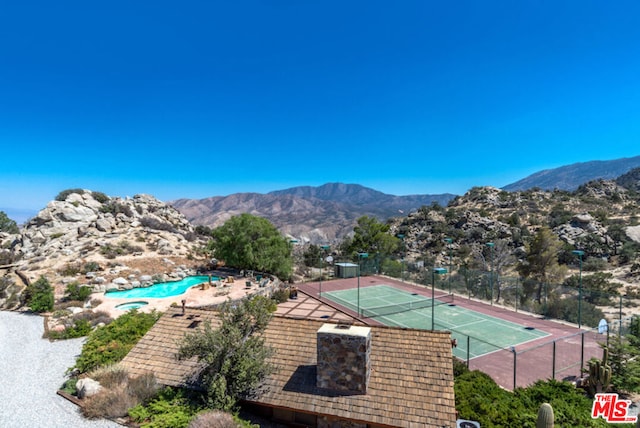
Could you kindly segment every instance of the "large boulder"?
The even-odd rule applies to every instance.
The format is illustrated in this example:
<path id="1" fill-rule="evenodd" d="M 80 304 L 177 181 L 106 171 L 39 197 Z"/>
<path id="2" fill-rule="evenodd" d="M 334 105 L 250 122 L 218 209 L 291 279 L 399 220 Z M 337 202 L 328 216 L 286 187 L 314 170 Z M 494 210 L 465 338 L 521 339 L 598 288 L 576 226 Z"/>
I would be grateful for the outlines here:
<path id="1" fill-rule="evenodd" d="M 89 378 L 84 378 L 77 381 L 76 385 L 77 393 L 78 397 L 82 399 L 92 396 L 98 393 L 102 388 L 99 382 L 93 379 Z"/>

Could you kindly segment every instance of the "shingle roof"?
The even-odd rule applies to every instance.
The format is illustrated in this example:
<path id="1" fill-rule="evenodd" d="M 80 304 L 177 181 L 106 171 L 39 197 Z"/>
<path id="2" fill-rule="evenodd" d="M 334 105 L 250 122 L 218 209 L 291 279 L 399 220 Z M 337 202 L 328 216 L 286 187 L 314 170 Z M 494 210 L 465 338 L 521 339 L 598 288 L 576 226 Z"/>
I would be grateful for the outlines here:
<path id="1" fill-rule="evenodd" d="M 333 416 L 362 422 L 396 427 L 455 426 L 455 406 L 451 343 L 449 332 L 404 329 L 372 325 L 371 372 L 367 394 L 342 394 L 316 388 L 316 332 L 325 321 L 284 318 L 276 316 L 271 321 L 266 332 L 266 341 L 276 350 L 272 360 L 277 369 L 266 381 L 256 397 L 249 400 L 260 404 L 308 413 Z M 215 312 L 188 308 L 184 316 L 180 308 L 172 308 L 162 316 L 156 324 L 139 342 L 123 361 L 133 375 L 153 370 L 160 383 L 172 386 L 183 386 L 186 378 L 196 367 L 196 360 L 176 361 L 175 356 L 182 337 L 203 321 L 210 320 L 217 322 Z"/>

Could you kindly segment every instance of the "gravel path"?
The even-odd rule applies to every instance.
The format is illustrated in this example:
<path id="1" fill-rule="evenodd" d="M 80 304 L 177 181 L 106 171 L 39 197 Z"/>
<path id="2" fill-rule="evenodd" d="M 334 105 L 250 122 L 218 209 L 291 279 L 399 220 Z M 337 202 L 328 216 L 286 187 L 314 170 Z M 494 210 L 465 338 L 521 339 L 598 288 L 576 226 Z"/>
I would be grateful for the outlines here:
<path id="1" fill-rule="evenodd" d="M 74 404 L 55 394 L 65 380 L 65 370 L 73 365 L 82 347 L 83 339 L 77 339 L 55 342 L 42 339 L 44 325 L 42 317 L 28 314 L 0 311 L 0 427 L 5 428 L 32 427 L 63 428 L 74 427 L 113 428 L 121 426 L 108 420 L 89 421 L 83 418 Z"/>

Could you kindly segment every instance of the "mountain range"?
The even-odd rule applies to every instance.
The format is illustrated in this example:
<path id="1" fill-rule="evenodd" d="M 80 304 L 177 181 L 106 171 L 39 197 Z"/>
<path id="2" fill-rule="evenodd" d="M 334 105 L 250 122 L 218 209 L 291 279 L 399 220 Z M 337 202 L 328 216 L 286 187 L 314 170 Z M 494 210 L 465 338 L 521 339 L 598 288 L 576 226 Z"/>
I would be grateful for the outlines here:
<path id="1" fill-rule="evenodd" d="M 600 160 L 578 163 L 537 172 L 527 177 L 516 182 L 503 187 L 502 189 L 508 191 L 528 190 L 536 187 L 545 190 L 567 190 L 571 191 L 576 189 L 581 185 L 587 182 L 598 179 L 614 179 L 626 173 L 634 168 L 640 167 L 640 156 L 616 159 L 615 160 L 601 161 Z"/>
<path id="2" fill-rule="evenodd" d="M 295 239 L 318 244 L 341 240 L 351 232 L 357 219 L 364 215 L 372 216 L 384 221 L 393 217 L 405 216 L 423 206 L 435 203 L 445 207 L 456 195 L 450 194 L 431 194 L 400 196 L 389 195 L 357 184 L 329 183 L 318 187 L 304 186 L 275 191 L 266 194 L 250 193 L 239 193 L 226 196 L 197 199 L 180 199 L 169 202 L 194 224 L 216 227 L 222 224 L 230 217 L 244 212 L 267 218 L 284 233 Z M 614 160 L 579 163 L 539 172 L 506 186 L 502 190 L 513 191 L 537 188 L 544 190 L 574 190 L 584 183 L 598 179 L 615 179 L 636 167 L 640 167 L 640 156 Z"/>
<path id="3" fill-rule="evenodd" d="M 286 235 L 304 241 L 318 243 L 328 243 L 344 237 L 351 231 L 357 218 L 366 215 L 382 219 L 403 215 L 424 205 L 435 203 L 445 205 L 456 196 L 452 194 L 398 196 L 390 195 L 356 184 L 330 183 L 317 187 L 305 186 L 276 191 L 265 194 L 253 193 L 238 193 L 223 197 L 213 197 L 202 199 L 181 199 L 169 202 L 194 224 L 216 227 L 222 224 L 232 216 L 242 213 L 248 213 L 267 218 Z"/>
<path id="4" fill-rule="evenodd" d="M 357 218 L 367 215 L 383 220 L 408 214 L 423 206 L 435 203 L 445 207 L 457 194 L 425 194 L 402 196 L 391 195 L 356 184 L 328 183 L 318 187 L 302 186 L 265 193 L 237 193 L 226 196 L 217 196 L 200 199 L 178 199 L 169 202 L 194 224 L 217 227 L 233 216 L 244 212 L 267 218 L 283 232 L 293 238 L 316 243 L 330 243 L 343 238 L 351 232 Z M 583 184 L 595 179 L 614 179 L 640 166 L 640 156 L 603 161 L 599 160 L 568 165 L 538 172 L 503 187 L 507 192 L 537 188 L 544 190 L 574 190 Z M 37 214 L 9 208 L 1 208 L 9 217 L 20 223 Z"/>

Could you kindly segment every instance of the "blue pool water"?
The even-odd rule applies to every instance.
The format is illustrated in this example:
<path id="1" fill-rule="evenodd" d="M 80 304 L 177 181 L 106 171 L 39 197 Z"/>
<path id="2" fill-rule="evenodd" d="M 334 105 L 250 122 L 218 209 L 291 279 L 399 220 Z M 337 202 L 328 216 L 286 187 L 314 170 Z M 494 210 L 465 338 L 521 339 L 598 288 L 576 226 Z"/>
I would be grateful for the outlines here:
<path id="1" fill-rule="evenodd" d="M 208 282 L 210 276 L 204 275 L 198 276 L 190 276 L 178 281 L 158 283 L 148 287 L 136 288 L 129 290 L 105 292 L 105 295 L 109 297 L 118 298 L 163 298 L 180 295 L 193 286 L 204 282 Z M 212 277 L 211 281 L 217 281 L 219 277 Z"/>

